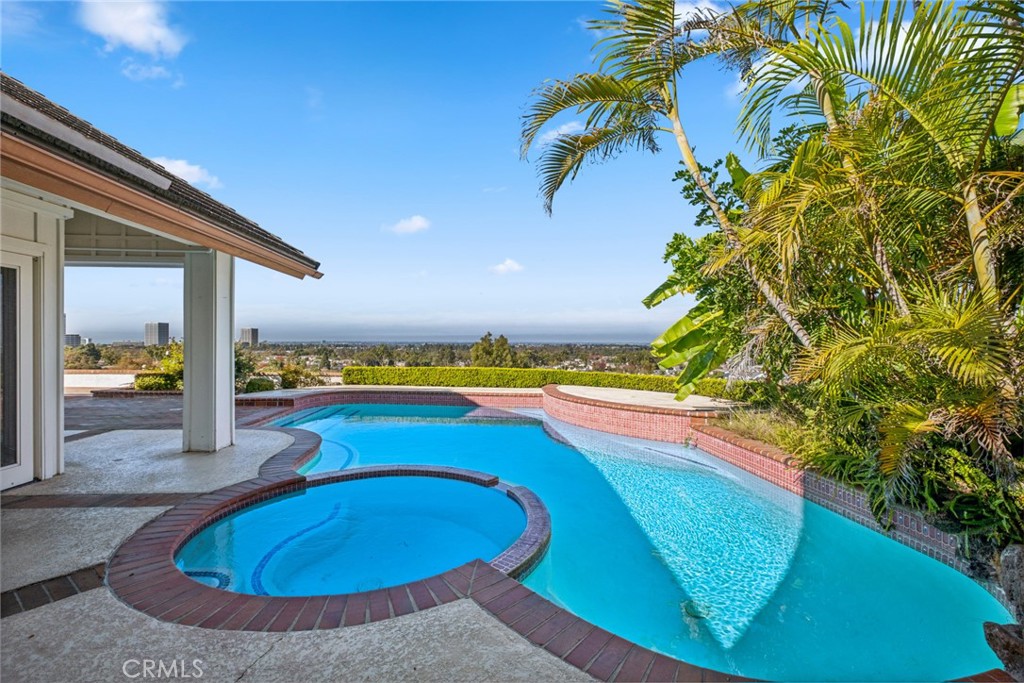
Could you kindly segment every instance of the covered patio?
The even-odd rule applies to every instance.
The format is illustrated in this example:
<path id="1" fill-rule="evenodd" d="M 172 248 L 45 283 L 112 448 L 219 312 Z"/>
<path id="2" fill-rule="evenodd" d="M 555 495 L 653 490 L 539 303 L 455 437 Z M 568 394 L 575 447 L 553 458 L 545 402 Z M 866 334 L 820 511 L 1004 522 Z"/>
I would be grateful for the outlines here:
<path id="1" fill-rule="evenodd" d="M 317 262 L 252 221 L 180 179 L 146 157 L 5 74 L 0 74 L 2 121 L 2 191 L 3 393 L 1 489 L 53 477 L 65 471 L 63 436 L 64 267 L 77 266 L 134 266 L 183 268 L 185 367 L 181 443 L 183 452 L 215 452 L 234 444 L 234 258 L 241 258 L 298 278 L 321 276 Z"/>

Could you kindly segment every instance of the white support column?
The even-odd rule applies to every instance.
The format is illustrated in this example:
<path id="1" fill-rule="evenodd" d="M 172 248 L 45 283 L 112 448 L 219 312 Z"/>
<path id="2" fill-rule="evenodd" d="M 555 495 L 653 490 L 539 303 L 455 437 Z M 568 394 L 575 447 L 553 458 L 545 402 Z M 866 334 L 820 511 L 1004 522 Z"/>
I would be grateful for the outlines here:
<path id="1" fill-rule="evenodd" d="M 41 213 L 37 214 L 36 242 L 47 245 L 43 254 L 37 261 L 36 275 L 37 309 L 36 322 L 37 326 L 36 339 L 39 340 L 36 385 L 41 388 L 37 400 L 36 433 L 41 435 L 37 445 L 36 472 L 40 478 L 47 479 L 64 472 L 64 453 L 63 442 L 64 420 L 63 385 L 64 345 L 64 257 L 63 238 L 65 218 L 71 213 L 68 209 L 66 214 L 54 216 Z"/>
<path id="2" fill-rule="evenodd" d="M 212 452 L 234 444 L 234 403 L 234 260 L 230 255 L 217 252 L 186 254 L 184 273 L 184 366 L 183 451 Z"/>

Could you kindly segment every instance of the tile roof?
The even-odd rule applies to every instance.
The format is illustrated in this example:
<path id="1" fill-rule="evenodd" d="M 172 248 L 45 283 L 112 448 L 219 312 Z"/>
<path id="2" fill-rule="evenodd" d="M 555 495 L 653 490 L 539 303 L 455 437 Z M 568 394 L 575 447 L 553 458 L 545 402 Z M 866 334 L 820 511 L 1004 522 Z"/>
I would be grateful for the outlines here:
<path id="1" fill-rule="evenodd" d="M 182 210 L 200 217 L 224 229 L 316 270 L 319 263 L 252 221 L 171 173 L 163 167 L 33 90 L 8 74 L 0 72 L 0 92 L 18 102 L 78 133 L 88 139 L 170 181 L 169 187 L 165 189 L 152 184 L 88 152 L 59 139 L 4 111 L 0 115 L 4 130 L 75 158 L 77 162 L 94 170 L 117 177 L 118 181 L 151 195 Z"/>

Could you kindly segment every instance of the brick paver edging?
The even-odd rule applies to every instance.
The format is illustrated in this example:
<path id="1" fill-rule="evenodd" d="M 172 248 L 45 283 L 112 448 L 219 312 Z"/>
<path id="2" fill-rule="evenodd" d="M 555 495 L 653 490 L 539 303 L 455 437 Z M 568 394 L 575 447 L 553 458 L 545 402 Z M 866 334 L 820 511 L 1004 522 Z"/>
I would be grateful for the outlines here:
<path id="1" fill-rule="evenodd" d="M 289 492 L 332 483 L 385 476 L 425 476 L 464 481 L 502 491 L 524 508 L 527 518 L 526 529 L 512 546 L 492 561 L 514 576 L 532 567 L 544 553 L 550 540 L 550 518 L 540 499 L 524 487 L 509 487 L 492 475 L 450 467 L 401 465 L 370 467 L 324 473 L 307 478 L 296 474 L 267 479 L 263 476 L 199 496 L 172 509 L 142 527 L 116 550 L 107 567 L 107 583 L 114 594 L 126 604 L 155 618 L 179 624 L 229 630 L 264 631 L 289 631 L 331 628 L 373 622 L 443 604 L 468 595 L 469 585 L 458 569 L 404 585 L 360 593 L 306 597 L 279 597 L 242 594 L 214 588 L 190 579 L 175 566 L 175 552 L 208 525 L 239 510 Z"/>
<path id="2" fill-rule="evenodd" d="M 89 392 L 94 398 L 143 398 L 152 397 L 183 396 L 183 390 L 139 390 L 123 388 L 115 389 L 94 389 Z"/>
<path id="3" fill-rule="evenodd" d="M 25 585 L 0 594 L 0 618 L 4 618 L 40 607 L 102 586 L 105 572 L 105 562 L 57 577 Z"/>

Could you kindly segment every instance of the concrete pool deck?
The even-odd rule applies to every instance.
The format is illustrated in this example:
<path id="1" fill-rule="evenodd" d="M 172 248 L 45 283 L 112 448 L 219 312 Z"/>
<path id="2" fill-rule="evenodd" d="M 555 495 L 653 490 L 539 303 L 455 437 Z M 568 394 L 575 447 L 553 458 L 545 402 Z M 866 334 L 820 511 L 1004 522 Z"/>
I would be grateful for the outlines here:
<path id="1" fill-rule="evenodd" d="M 155 660 L 169 666 L 176 662 L 186 672 L 194 671 L 193 662 L 198 659 L 202 680 L 283 682 L 334 680 L 355 681 L 469 681 L 492 680 L 541 681 L 588 681 L 589 676 L 518 636 L 470 600 L 461 600 L 425 611 L 371 624 L 334 630 L 282 633 L 262 633 L 219 631 L 162 622 L 127 607 L 105 589 L 97 589 L 3 620 L 4 647 L 0 653 L 0 668 L 4 681 L 77 682 L 122 680 L 141 671 L 142 660 Z"/>
<path id="2" fill-rule="evenodd" d="M 105 563 L 117 547 L 140 527 L 170 508 L 143 503 L 175 497 L 181 499 L 255 477 L 262 463 L 292 443 L 292 436 L 274 431 L 238 430 L 238 445 L 215 454 L 181 454 L 181 430 L 149 430 L 99 432 L 66 443 L 67 474 L 18 488 L 0 495 L 0 573 L 4 595 L 3 646 L 0 650 L 0 679 L 12 681 L 109 681 L 125 677 L 122 666 L 142 666 L 128 660 L 161 660 L 168 665 L 202 659 L 203 680 L 290 681 L 297 680 L 481 680 L 485 679 L 583 681 L 591 677 L 516 634 L 472 600 L 460 600 L 398 618 L 343 629 L 284 633 L 231 632 L 197 628 L 156 620 L 123 604 L 100 582 L 58 594 L 56 581 L 42 582 Z M 116 409 L 110 417 L 120 420 L 125 415 Z"/>

